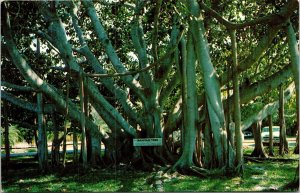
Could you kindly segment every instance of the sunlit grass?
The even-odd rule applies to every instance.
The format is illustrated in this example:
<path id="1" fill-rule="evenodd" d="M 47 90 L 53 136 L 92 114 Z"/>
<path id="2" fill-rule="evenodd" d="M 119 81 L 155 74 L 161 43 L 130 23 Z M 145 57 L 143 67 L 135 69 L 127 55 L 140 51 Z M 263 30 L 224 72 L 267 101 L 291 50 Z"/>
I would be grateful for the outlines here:
<path id="1" fill-rule="evenodd" d="M 196 191 L 200 192 L 207 191 L 216 191 L 220 192 L 227 191 L 249 191 L 278 190 L 282 186 L 293 180 L 298 162 L 286 163 L 281 162 L 277 163 L 270 162 L 262 163 L 254 163 L 248 162 L 245 166 L 244 175 L 241 177 L 235 177 L 231 178 L 225 177 L 219 177 L 219 176 L 202 179 L 196 177 L 192 177 L 188 176 L 181 179 L 172 180 L 164 184 L 165 191 Z"/>
<path id="2" fill-rule="evenodd" d="M 84 174 L 77 169 L 66 170 L 65 172 L 61 170 L 54 171 L 44 175 L 37 171 L 38 166 L 37 161 L 32 159 L 19 158 L 19 161 L 26 165 L 21 165 L 21 168 L 10 172 L 7 176 L 2 177 L 2 187 L 5 192 L 43 192 L 47 191 L 54 192 L 118 192 L 150 192 L 157 191 L 150 185 L 145 180 L 154 174 L 145 172 L 128 170 L 100 169 L 96 169 L 90 170 Z M 278 161 L 264 161 L 260 163 L 245 161 L 243 176 L 225 177 L 227 176 L 215 176 L 206 178 L 202 178 L 180 175 L 176 177 L 166 180 L 163 184 L 164 191 L 170 192 L 193 191 L 199 192 L 216 191 L 220 192 L 243 191 L 281 191 L 281 187 L 294 179 L 298 161 L 290 161 L 286 162 Z M 300 156 L 289 153 L 290 154 L 278 158 L 289 158 L 296 159 Z"/>

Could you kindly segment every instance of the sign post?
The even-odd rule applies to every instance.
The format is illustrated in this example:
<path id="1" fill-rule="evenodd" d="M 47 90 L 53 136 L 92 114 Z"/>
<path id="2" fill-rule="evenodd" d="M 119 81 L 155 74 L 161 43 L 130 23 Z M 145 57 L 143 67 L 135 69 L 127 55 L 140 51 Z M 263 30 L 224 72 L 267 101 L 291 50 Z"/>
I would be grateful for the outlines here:
<path id="1" fill-rule="evenodd" d="M 133 139 L 133 146 L 162 146 L 162 138 L 140 138 L 138 139 Z"/>

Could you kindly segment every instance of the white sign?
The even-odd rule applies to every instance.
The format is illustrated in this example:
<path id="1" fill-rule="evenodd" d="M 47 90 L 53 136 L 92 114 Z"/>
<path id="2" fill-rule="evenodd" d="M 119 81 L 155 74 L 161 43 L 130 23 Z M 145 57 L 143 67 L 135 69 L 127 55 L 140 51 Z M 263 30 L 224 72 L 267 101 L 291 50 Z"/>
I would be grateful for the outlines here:
<path id="1" fill-rule="evenodd" d="M 162 138 L 140 138 L 138 139 L 133 139 L 133 146 L 162 146 Z"/>

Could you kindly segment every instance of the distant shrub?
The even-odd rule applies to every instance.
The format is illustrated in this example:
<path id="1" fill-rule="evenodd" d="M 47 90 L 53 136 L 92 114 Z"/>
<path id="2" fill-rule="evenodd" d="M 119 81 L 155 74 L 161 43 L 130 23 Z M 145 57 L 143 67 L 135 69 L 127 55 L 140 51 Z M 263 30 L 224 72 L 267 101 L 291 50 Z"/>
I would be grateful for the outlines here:
<path id="1" fill-rule="evenodd" d="M 24 140 L 24 139 L 21 132 L 19 127 L 17 126 L 19 125 L 12 125 L 10 126 L 9 127 L 9 140 L 10 146 L 12 146 L 18 142 L 20 142 Z M 1 128 L 1 145 L 2 147 L 5 146 L 5 137 L 4 139 L 5 130 L 2 126 Z"/>

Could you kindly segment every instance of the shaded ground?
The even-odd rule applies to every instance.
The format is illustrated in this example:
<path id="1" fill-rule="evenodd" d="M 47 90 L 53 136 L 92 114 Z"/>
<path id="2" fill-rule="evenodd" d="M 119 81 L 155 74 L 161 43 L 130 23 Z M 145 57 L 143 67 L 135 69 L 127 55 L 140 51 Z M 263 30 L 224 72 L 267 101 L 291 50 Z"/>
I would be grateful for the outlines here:
<path id="1" fill-rule="evenodd" d="M 39 192 L 43 191 L 64 192 L 77 192 L 90 191 L 94 192 L 115 191 L 125 192 L 158 191 L 153 184 L 148 181 L 152 178 L 154 173 L 149 173 L 133 170 L 127 167 L 123 166 L 113 169 L 91 169 L 84 174 L 79 169 L 73 169 L 71 162 L 65 170 L 57 169 L 45 175 L 37 171 L 38 166 L 37 161 L 30 157 L 24 157 L 22 158 L 13 158 L 10 163 L 8 172 L 6 173 L 2 163 L 2 188 L 4 192 Z M 260 163 L 245 161 L 245 171 L 243 177 L 222 177 L 218 176 L 200 179 L 196 177 L 177 175 L 168 177 L 164 179 L 161 190 L 170 192 L 175 191 L 198 191 L 196 192 L 210 191 L 282 191 L 282 187 L 290 182 L 294 179 L 298 161 L 276 162 L 265 161 Z M 299 155 L 289 155 L 284 157 L 296 159 Z M 298 191 L 294 190 L 286 189 L 284 191 Z"/>

